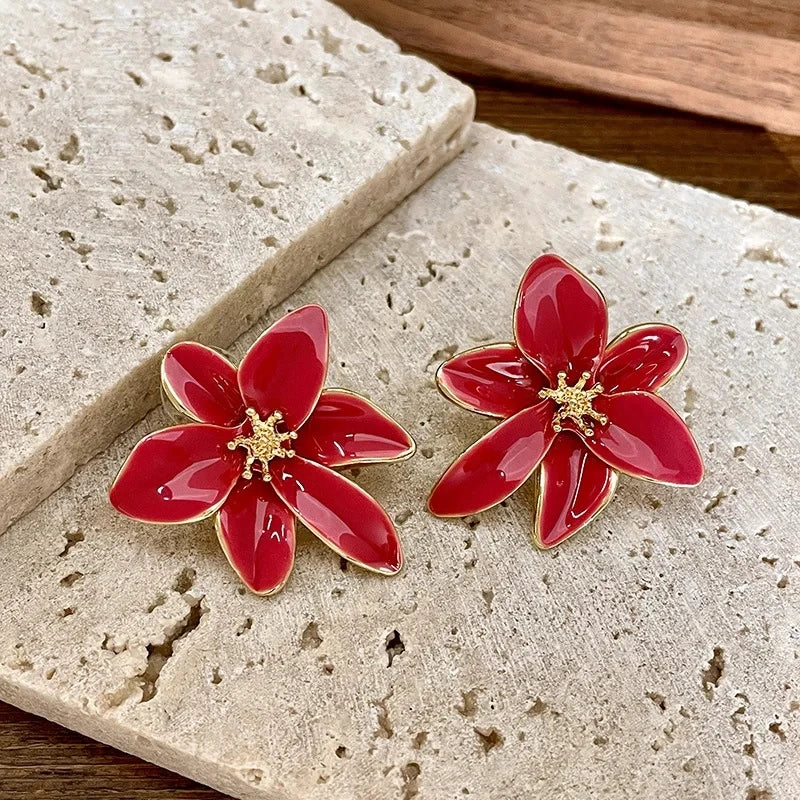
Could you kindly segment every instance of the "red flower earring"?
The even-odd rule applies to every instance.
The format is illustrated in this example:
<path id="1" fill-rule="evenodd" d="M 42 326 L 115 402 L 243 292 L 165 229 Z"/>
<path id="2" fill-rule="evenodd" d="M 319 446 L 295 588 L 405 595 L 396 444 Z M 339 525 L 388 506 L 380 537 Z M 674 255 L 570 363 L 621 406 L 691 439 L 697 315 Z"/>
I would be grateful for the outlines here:
<path id="1" fill-rule="evenodd" d="M 218 352 L 191 341 L 174 345 L 162 361 L 162 383 L 169 400 L 195 422 L 151 433 L 136 445 L 110 489 L 110 501 L 119 512 L 146 523 L 173 524 L 197 521 L 215 515 L 219 541 L 231 565 L 249 589 L 258 594 L 276 594 L 284 585 L 292 569 L 295 553 L 295 517 L 342 557 L 364 568 L 384 574 L 396 574 L 402 567 L 401 545 L 393 525 L 384 509 L 357 485 L 330 469 L 347 465 L 401 460 L 412 456 L 416 447 L 410 435 L 366 399 L 343 389 L 323 390 L 328 360 L 328 317 L 320 306 L 309 305 L 288 314 L 263 333 L 246 354 L 238 370 Z"/>
<path id="2" fill-rule="evenodd" d="M 544 549 L 558 544 L 592 520 L 612 498 L 619 472 L 654 482 L 683 486 L 697 485 L 703 477 L 702 459 L 690 431 L 674 409 L 654 393 L 679 371 L 687 356 L 687 343 L 679 330 L 665 324 L 644 324 L 627 329 L 607 345 L 607 307 L 600 290 L 579 271 L 555 255 L 543 255 L 531 264 L 521 282 L 514 313 L 514 344 L 495 344 L 461 353 L 440 366 L 435 379 L 444 396 L 466 409 L 505 420 L 475 443 L 450 466 L 434 488 L 428 502 L 431 513 L 444 517 L 466 516 L 491 508 L 506 499 L 538 469 L 537 492 L 533 531 L 535 543 Z"/>

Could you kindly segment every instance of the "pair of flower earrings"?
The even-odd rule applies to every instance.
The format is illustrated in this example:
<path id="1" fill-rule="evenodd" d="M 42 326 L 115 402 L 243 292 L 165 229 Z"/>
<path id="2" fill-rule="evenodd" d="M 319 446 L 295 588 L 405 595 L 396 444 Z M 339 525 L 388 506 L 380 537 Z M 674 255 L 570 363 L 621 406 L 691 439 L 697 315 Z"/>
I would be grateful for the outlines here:
<path id="1" fill-rule="evenodd" d="M 366 463 L 399 461 L 413 456 L 416 444 L 407 432 L 368 400 L 345 389 L 323 389 L 328 363 L 328 322 L 323 309 L 313 304 L 290 313 L 271 326 L 252 346 L 237 369 L 215 350 L 193 342 L 176 343 L 163 358 L 161 377 L 166 396 L 193 422 L 152 433 L 136 445 L 110 489 L 113 507 L 136 520 L 161 524 L 189 523 L 215 515 L 219 542 L 233 568 L 251 591 L 266 595 L 281 591 L 291 572 L 295 555 L 295 518 L 347 561 L 388 576 L 400 571 L 403 560 L 400 541 L 389 515 L 372 497 L 333 469 Z M 590 522 L 611 500 L 619 473 L 670 485 L 694 486 L 703 478 L 702 459 L 692 435 L 679 415 L 656 392 L 681 369 L 688 352 L 682 332 L 666 324 L 646 324 L 629 328 L 607 344 L 607 306 L 598 288 L 576 269 L 555 255 L 542 255 L 532 263 L 522 279 L 514 310 L 514 343 L 494 344 L 466 351 L 441 364 L 435 378 L 444 396 L 468 410 L 503 420 L 456 459 L 436 484 L 427 505 L 440 518 L 472 515 L 498 505 L 537 472 L 533 539 L 542 548 L 555 546 Z"/>

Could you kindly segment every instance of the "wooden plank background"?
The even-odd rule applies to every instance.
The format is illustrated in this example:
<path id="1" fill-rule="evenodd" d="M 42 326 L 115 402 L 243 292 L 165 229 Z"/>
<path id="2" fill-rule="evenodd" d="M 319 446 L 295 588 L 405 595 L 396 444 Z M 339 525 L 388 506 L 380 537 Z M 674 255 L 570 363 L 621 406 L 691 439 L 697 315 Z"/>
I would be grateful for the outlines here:
<path id="1" fill-rule="evenodd" d="M 476 86 L 479 119 L 560 144 L 587 154 L 645 168 L 675 180 L 684 181 L 800 216 L 800 137 L 777 135 L 756 127 L 730 123 L 646 105 L 538 87 L 529 82 L 511 83 L 485 77 L 493 71 L 473 58 L 474 52 L 464 45 L 458 65 L 447 53 L 433 58 Z M 89 739 L 0 703 L 0 800 L 194 800 L 223 800 L 223 795 Z M 708 18 L 711 9 L 738 8 L 737 24 L 744 26 L 751 15 L 768 4 L 762 0 L 734 0 L 693 3 L 688 0 L 675 0 L 665 5 Z M 761 36 L 778 36 L 793 25 L 796 34 L 798 0 L 780 0 L 768 26 L 765 16 L 758 17 Z M 417 28 L 394 24 L 377 26 L 399 39 L 406 49 L 420 49 Z M 649 0 L 615 0 L 613 6 L 634 12 L 649 4 Z M 364 4 L 378 9 L 392 4 L 377 0 L 364 0 Z M 418 8 L 430 7 L 433 0 L 413 4 Z M 344 0 L 342 4 L 354 8 L 357 0 Z M 511 9 L 521 4 L 508 0 Z"/>
<path id="2" fill-rule="evenodd" d="M 348 11 L 422 54 L 431 56 L 451 71 L 577 88 L 760 125 L 778 132 L 800 135 L 800 3 L 796 0 L 560 0 L 504 0 L 500 3 L 489 0 L 338 0 Z"/>

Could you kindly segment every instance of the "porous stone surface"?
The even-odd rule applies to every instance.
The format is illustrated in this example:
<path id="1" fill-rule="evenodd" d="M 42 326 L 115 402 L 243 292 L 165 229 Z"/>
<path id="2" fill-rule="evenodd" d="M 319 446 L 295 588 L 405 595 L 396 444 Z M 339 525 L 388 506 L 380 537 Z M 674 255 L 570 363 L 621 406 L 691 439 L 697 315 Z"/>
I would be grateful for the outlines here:
<path id="1" fill-rule="evenodd" d="M 396 45 L 322 0 L 184 0 L 165 4 L 156 0 L 52 0 L 39 4 L 0 0 L 0 237 L 4 264 L 0 319 L 0 529 L 33 506 L 157 402 L 158 356 L 175 340 L 191 337 L 224 347 L 369 227 L 459 150 L 473 111 L 472 91 L 420 59 L 400 54 Z"/>
<path id="2" fill-rule="evenodd" d="M 211 523 L 162 528 L 139 525 L 114 514 L 103 494 L 137 438 L 169 421 L 161 409 L 154 412 L 1 538 L 0 697 L 239 797 L 279 800 L 595 798 L 681 800 L 791 800 L 800 794 L 800 701 L 797 453 L 800 446 L 800 402 L 797 391 L 799 221 L 763 209 L 478 125 L 468 150 L 238 342 L 237 356 L 276 315 L 306 302 L 323 302 L 331 313 L 332 367 L 329 383 L 363 390 L 416 434 L 420 452 L 410 463 L 362 468 L 356 480 L 389 507 L 404 540 L 408 569 L 393 580 L 341 567 L 338 558 L 308 534 L 301 537 L 295 571 L 282 595 L 264 600 L 244 593 L 220 551 Z M 537 551 L 530 541 L 532 492 L 526 488 L 495 509 L 466 520 L 437 520 L 425 513 L 424 497 L 450 460 L 493 424 L 446 402 L 433 387 L 436 364 L 461 349 L 511 336 L 511 309 L 518 281 L 530 258 L 550 248 L 587 270 L 609 298 L 612 331 L 650 318 L 678 324 L 692 347 L 687 366 L 664 392 L 690 423 L 706 459 L 707 477 L 696 489 L 674 489 L 623 478 L 615 499 L 597 522 L 553 551 Z"/>

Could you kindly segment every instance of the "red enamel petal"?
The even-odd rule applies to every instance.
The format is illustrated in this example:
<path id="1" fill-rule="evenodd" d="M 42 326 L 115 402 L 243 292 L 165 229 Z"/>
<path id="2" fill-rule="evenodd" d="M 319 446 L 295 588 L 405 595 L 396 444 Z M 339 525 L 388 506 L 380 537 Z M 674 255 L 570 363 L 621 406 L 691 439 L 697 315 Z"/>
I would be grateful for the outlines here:
<path id="1" fill-rule="evenodd" d="M 326 467 L 297 456 L 289 459 L 275 459 L 269 464 L 275 491 L 310 530 L 343 557 L 365 568 L 385 574 L 395 574 L 402 568 L 402 554 L 399 539 L 392 523 L 384 509 L 360 487 Z"/>
<path id="2" fill-rule="evenodd" d="M 271 485 L 257 477 L 252 480 L 240 480 L 224 504 L 217 517 L 217 531 L 221 545 L 231 565 L 250 590 L 258 594 L 272 594 L 278 592 L 286 582 L 292 569 L 295 553 L 295 534 L 294 515 L 278 497 Z"/>
<path id="3" fill-rule="evenodd" d="M 595 424 L 593 437 L 586 440 L 587 446 L 600 458 L 613 468 L 634 476 L 672 485 L 691 486 L 700 483 L 704 471 L 701 456 L 691 433 L 685 423 L 666 401 L 656 395 L 645 392 L 627 392 L 600 396 L 594 400 L 594 408 L 609 417 L 607 425 Z"/>
<path id="4" fill-rule="evenodd" d="M 567 433 L 558 436 L 542 462 L 539 477 L 539 493 L 534 524 L 534 538 L 540 547 L 549 548 L 563 541 L 591 521 L 610 500 L 616 487 L 617 479 L 616 473 L 588 450 L 579 437 Z"/>
<path id="5" fill-rule="evenodd" d="M 605 301 L 597 287 L 576 269 L 555 255 L 539 256 L 529 267 L 521 283 L 515 309 L 514 327 L 516 342 L 523 353 L 555 383 L 559 371 L 566 371 L 569 385 L 576 381 L 584 370 L 593 373 L 599 362 L 607 337 L 607 313 Z"/>
<path id="6" fill-rule="evenodd" d="M 607 347 L 596 377 L 607 393 L 641 390 L 653 392 L 663 385 L 680 370 L 687 356 L 688 346 L 682 333 L 672 326 L 661 324 L 644 324 L 624 331 Z"/>
<path id="7" fill-rule="evenodd" d="M 322 393 L 318 403 L 293 445 L 297 454 L 330 467 L 337 467 L 353 463 L 397 460 L 410 456 L 415 451 L 415 443 L 406 431 L 374 405 L 364 398 L 343 390 L 329 390 Z"/>
<path id="8" fill-rule="evenodd" d="M 111 488 L 109 496 L 112 505 L 123 514 L 141 521 L 156 523 L 179 523 L 193 521 L 207 517 L 219 508 L 232 489 L 242 470 L 243 460 L 242 453 L 229 450 L 227 446 L 236 433 L 235 429 L 203 424 L 189 424 L 158 431 L 149 435 L 139 442 L 129 456 Z"/>
<path id="9" fill-rule="evenodd" d="M 254 408 L 263 419 L 276 410 L 283 412 L 286 430 L 296 430 L 307 419 L 317 402 L 326 376 L 328 357 L 328 327 L 326 312 L 320 306 L 308 305 L 288 314 L 271 326 L 253 345 L 243 359 L 238 372 L 239 386 L 247 406 Z"/>
<path id="10" fill-rule="evenodd" d="M 539 464 L 553 440 L 555 433 L 552 428 L 552 403 L 544 401 L 505 420 L 465 451 L 446 471 L 434 488 L 427 504 L 433 515 L 446 517 L 470 515 L 487 509 L 503 501 L 525 482 Z"/>
<path id="11" fill-rule="evenodd" d="M 176 407 L 197 421 L 224 426 L 236 425 L 244 419 L 245 410 L 237 381 L 236 368 L 226 359 L 214 350 L 194 342 L 181 342 L 170 348 L 164 357 L 161 370 L 162 384 L 167 395 Z"/>
<path id="12" fill-rule="evenodd" d="M 519 350 L 516 345 L 503 343 L 476 348 L 459 354 L 442 364 L 437 371 L 436 378 L 440 390 L 452 401 L 470 410 L 496 417 L 509 417 L 522 409 L 539 403 L 538 391 L 547 384 L 543 375 Z"/>

